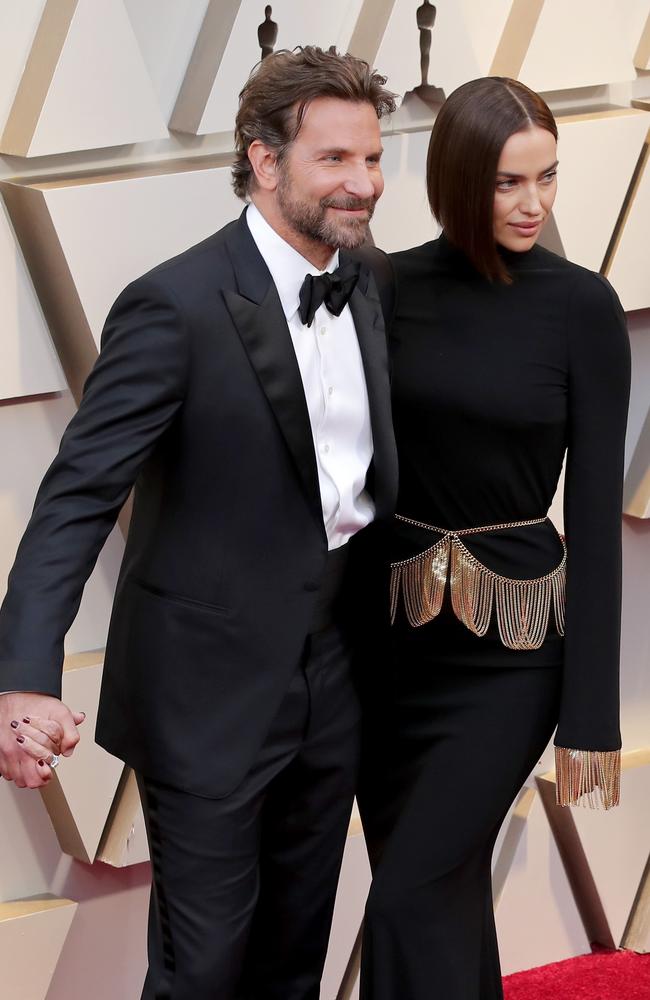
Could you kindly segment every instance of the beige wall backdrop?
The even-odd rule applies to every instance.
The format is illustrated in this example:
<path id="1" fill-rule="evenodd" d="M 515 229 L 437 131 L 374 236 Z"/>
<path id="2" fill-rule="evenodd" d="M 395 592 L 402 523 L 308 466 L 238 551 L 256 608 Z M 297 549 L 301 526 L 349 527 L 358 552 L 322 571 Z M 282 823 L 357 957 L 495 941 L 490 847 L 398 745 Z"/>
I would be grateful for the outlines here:
<path id="1" fill-rule="evenodd" d="M 624 750 L 623 805 L 610 814 L 555 809 L 548 751 L 520 794 L 503 828 L 495 857 L 494 885 L 505 973 L 586 951 L 590 941 L 650 951 L 650 411 L 650 0 L 439 0 L 432 35 L 428 79 L 421 79 L 417 0 L 274 0 L 271 17 L 277 26 L 276 49 L 309 42 L 354 52 L 377 64 L 401 99 L 397 112 L 384 125 L 386 190 L 372 225 L 376 243 L 391 251 L 427 240 L 438 232 L 425 204 L 424 165 L 436 98 L 473 77 L 492 73 L 513 76 L 544 93 L 559 120 L 560 184 L 556 208 L 544 238 L 550 248 L 610 277 L 628 314 L 634 368 L 627 451 L 622 668 Z M 130 279 L 222 226 L 241 210 L 229 187 L 232 126 L 239 88 L 260 56 L 258 33 L 267 5 L 259 0 L 2 0 L 0 21 L 0 593 L 37 490 L 97 352 L 101 324 L 114 297 Z M 138 997 L 145 969 L 145 929 L 149 879 L 146 839 L 132 775 L 91 742 L 106 631 L 123 545 L 122 528 L 117 526 L 100 557 L 67 642 L 64 697 L 89 713 L 82 744 L 43 795 L 0 784 L 0 963 L 4 991 L 17 1000 L 120 1000 Z M 354 951 L 369 875 L 359 823 L 352 819 L 322 995 L 323 1000 L 356 995 Z M 561 521 L 561 494 L 552 511 Z"/>

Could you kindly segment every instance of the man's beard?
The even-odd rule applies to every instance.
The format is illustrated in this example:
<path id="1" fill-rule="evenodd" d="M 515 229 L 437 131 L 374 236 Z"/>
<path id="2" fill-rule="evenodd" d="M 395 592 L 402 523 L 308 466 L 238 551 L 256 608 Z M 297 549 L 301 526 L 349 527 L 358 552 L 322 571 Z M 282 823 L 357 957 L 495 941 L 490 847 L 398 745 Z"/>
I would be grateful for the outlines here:
<path id="1" fill-rule="evenodd" d="M 376 199 L 356 199 L 350 196 L 326 198 L 317 203 L 304 202 L 292 196 L 291 180 L 288 172 L 283 170 L 278 187 L 278 204 L 284 219 L 293 230 L 314 241 L 333 248 L 353 249 L 360 246 L 366 241 L 368 234 L 368 225 L 374 211 Z M 367 210 L 368 218 L 342 217 L 339 221 L 327 219 L 327 208 Z"/>

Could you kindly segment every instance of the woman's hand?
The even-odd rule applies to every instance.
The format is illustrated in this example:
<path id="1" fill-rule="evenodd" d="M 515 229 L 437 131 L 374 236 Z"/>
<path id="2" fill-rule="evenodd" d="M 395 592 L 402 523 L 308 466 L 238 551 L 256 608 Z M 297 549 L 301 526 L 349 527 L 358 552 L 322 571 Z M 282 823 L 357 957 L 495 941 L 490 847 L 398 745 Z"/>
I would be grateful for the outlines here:
<path id="1" fill-rule="evenodd" d="M 59 756 L 71 756 L 80 738 L 77 727 L 85 720 L 85 713 L 72 711 L 57 698 L 28 692 L 13 692 L 0 695 L 0 774 L 7 780 L 15 782 L 18 787 L 38 788 L 44 786 L 52 777 L 52 769 L 49 765 Z"/>

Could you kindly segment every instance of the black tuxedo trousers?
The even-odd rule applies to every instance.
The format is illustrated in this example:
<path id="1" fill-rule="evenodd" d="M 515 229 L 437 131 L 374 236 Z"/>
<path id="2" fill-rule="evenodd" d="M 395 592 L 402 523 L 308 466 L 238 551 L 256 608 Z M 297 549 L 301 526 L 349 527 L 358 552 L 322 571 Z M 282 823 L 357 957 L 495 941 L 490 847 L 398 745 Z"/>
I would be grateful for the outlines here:
<path id="1" fill-rule="evenodd" d="M 243 782 L 227 798 L 208 800 L 141 778 L 140 789 L 147 819 L 154 878 L 149 927 L 149 967 L 142 1000 L 318 1000 L 337 883 L 356 784 L 359 756 L 360 710 L 352 678 L 350 646 L 344 632 L 336 625 L 310 637 L 259 754 Z"/>

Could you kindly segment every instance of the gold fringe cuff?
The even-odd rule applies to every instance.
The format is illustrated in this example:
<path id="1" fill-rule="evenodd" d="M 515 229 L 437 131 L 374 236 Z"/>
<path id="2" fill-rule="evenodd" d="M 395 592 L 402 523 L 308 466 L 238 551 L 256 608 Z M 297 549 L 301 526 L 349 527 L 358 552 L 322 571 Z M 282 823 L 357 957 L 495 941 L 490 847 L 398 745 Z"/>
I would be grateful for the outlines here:
<path id="1" fill-rule="evenodd" d="M 574 750 L 555 746 L 556 779 L 556 803 L 562 806 L 582 804 L 593 809 L 601 807 L 607 810 L 620 804 L 621 751 L 596 751 Z"/>

